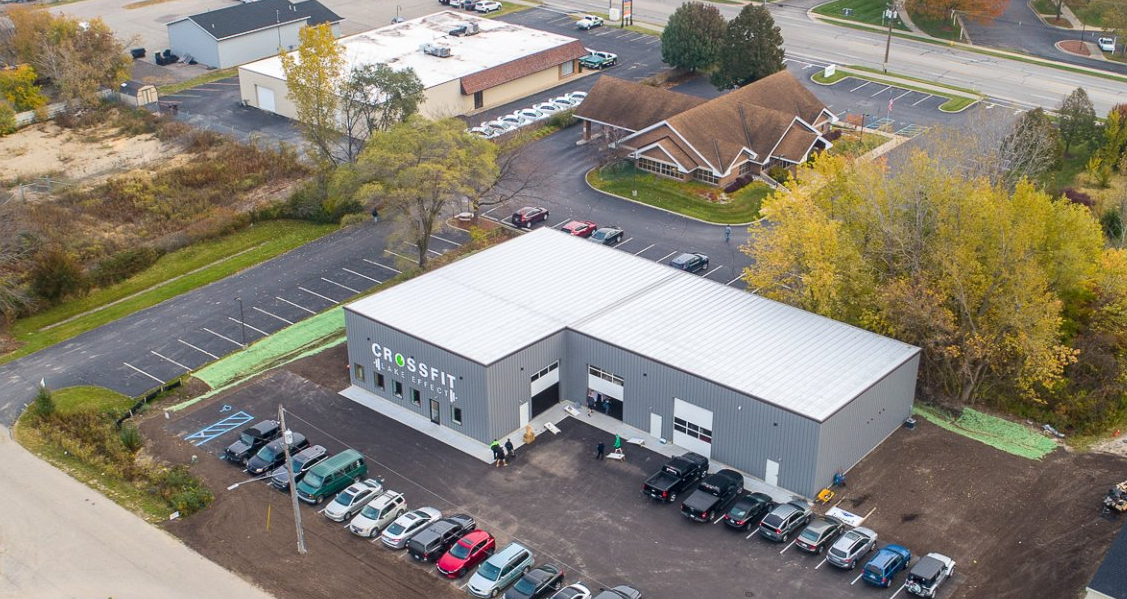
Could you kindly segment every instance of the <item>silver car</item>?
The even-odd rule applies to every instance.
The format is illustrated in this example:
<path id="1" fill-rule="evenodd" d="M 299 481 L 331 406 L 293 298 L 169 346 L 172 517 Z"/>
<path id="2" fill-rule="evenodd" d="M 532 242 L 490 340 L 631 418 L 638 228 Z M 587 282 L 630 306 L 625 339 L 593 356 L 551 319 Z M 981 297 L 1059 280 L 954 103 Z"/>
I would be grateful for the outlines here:
<path id="1" fill-rule="evenodd" d="M 383 487 L 380 481 L 373 479 L 367 479 L 363 481 L 354 483 L 339 493 L 333 501 L 323 510 L 323 514 L 332 521 L 341 522 L 349 519 L 362 509 L 368 502 L 382 491 Z"/>
<path id="2" fill-rule="evenodd" d="M 393 521 L 403 515 L 407 508 L 403 494 L 389 490 L 373 499 L 353 518 L 348 527 L 351 532 L 356 535 L 369 538 L 379 533 Z"/>
<path id="3" fill-rule="evenodd" d="M 409 539 L 431 523 L 441 518 L 441 513 L 437 508 L 423 507 L 403 515 L 398 518 L 384 530 L 380 537 L 381 542 L 387 547 L 393 549 L 403 549 Z"/>
<path id="4" fill-rule="evenodd" d="M 848 531 L 836 540 L 828 552 L 827 559 L 832 565 L 846 569 L 853 570 L 862 559 L 875 548 L 878 535 L 873 530 L 863 527 L 858 527 Z"/>

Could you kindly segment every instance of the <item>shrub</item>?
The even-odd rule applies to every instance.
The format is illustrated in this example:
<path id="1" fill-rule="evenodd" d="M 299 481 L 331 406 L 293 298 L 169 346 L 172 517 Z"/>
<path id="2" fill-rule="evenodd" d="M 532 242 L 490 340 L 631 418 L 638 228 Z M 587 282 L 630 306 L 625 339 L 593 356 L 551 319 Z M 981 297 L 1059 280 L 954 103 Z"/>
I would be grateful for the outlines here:
<path id="1" fill-rule="evenodd" d="M 122 251 L 100 261 L 91 273 L 90 277 L 93 283 L 100 286 L 106 286 L 124 280 L 154 264 L 161 254 L 157 250 L 150 247 L 141 247 Z"/>
<path id="2" fill-rule="evenodd" d="M 17 126 L 15 116 L 15 111 L 7 101 L 0 99 L 0 136 L 11 134 L 17 130 Z"/>
<path id="3" fill-rule="evenodd" d="M 1109 239 L 1115 241 L 1123 238 L 1125 226 L 1122 215 L 1118 209 L 1112 208 L 1105 211 L 1100 220 L 1105 236 Z"/>
<path id="4" fill-rule="evenodd" d="M 35 415 L 42 419 L 52 416 L 56 411 L 56 405 L 51 391 L 45 387 L 40 387 L 38 391 L 33 405 Z"/>
<path id="5" fill-rule="evenodd" d="M 213 499 L 212 492 L 190 474 L 185 466 L 180 465 L 155 472 L 151 477 L 151 482 L 155 488 L 155 492 L 169 503 L 172 508 L 180 512 L 184 516 L 197 512 L 207 507 Z"/>
<path id="6" fill-rule="evenodd" d="M 781 184 L 786 183 L 790 178 L 790 172 L 786 169 L 780 166 L 772 166 L 768 172 L 768 176 Z"/>
<path id="7" fill-rule="evenodd" d="M 86 291 L 88 287 L 87 279 L 82 266 L 74 256 L 60 248 L 51 248 L 41 253 L 37 257 L 29 275 L 31 292 L 35 295 L 51 303 L 55 303 L 69 296 L 77 295 Z"/>
<path id="8" fill-rule="evenodd" d="M 1094 201 L 1088 193 L 1070 187 L 1063 190 L 1063 195 L 1069 200 L 1074 203 L 1086 206 L 1090 208 L 1094 206 Z"/>
<path id="9" fill-rule="evenodd" d="M 549 126 L 561 129 L 569 127 L 577 123 L 578 121 L 574 116 L 574 109 L 559 112 L 551 116 L 548 121 Z"/>
<path id="10" fill-rule="evenodd" d="M 838 129 L 833 129 L 823 137 L 828 141 L 833 142 L 840 138 L 843 134 L 842 130 Z"/>
<path id="11" fill-rule="evenodd" d="M 371 218 L 370 215 L 363 213 L 351 213 L 343 216 L 340 220 L 340 226 L 343 228 L 357 225 L 369 222 Z"/>
<path id="12" fill-rule="evenodd" d="M 144 443 L 139 430 L 136 426 L 130 423 L 127 423 L 122 425 L 119 431 L 119 437 L 124 447 L 130 452 L 135 454 L 142 448 Z"/>
<path id="13" fill-rule="evenodd" d="M 750 174 L 746 174 L 740 176 L 734 181 L 725 186 L 723 190 L 725 193 L 730 194 L 741 189 L 754 181 L 754 176 Z"/>

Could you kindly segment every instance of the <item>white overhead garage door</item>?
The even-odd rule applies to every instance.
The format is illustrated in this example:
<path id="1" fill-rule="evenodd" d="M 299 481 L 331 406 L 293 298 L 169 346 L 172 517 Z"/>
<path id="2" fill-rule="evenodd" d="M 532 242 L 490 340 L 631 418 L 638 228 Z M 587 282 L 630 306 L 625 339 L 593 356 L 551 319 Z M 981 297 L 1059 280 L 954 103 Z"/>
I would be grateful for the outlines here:
<path id="1" fill-rule="evenodd" d="M 271 112 L 276 112 L 275 101 L 275 95 L 272 89 L 256 85 L 255 84 L 256 91 L 257 105 L 259 109 Z"/>
<path id="2" fill-rule="evenodd" d="M 710 411 L 674 397 L 674 421 L 673 444 L 707 457 L 711 457 L 713 413 Z"/>

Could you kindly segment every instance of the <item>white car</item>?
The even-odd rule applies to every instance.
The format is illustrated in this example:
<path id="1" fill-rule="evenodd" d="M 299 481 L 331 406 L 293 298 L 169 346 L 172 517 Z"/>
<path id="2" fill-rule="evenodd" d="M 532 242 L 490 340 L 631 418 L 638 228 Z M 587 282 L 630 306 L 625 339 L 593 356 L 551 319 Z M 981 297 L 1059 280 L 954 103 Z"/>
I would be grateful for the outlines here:
<path id="1" fill-rule="evenodd" d="M 475 127 L 465 130 L 471 135 L 485 139 L 491 139 L 497 136 L 499 132 L 491 128 L 481 126 L 483 127 Z"/>
<path id="2" fill-rule="evenodd" d="M 524 117 L 531 122 L 542 120 L 547 118 L 551 115 L 535 108 L 524 108 L 513 113 Z"/>
<path id="3" fill-rule="evenodd" d="M 532 122 L 533 120 L 518 113 L 513 113 L 499 118 L 498 120 L 505 123 L 509 123 L 514 128 L 520 128 Z"/>
<path id="4" fill-rule="evenodd" d="M 559 106 L 565 110 L 576 107 L 575 106 L 579 103 L 571 100 L 567 95 L 554 98 L 550 102 Z"/>
<path id="5" fill-rule="evenodd" d="M 497 136 L 514 130 L 519 126 L 511 122 L 499 120 L 493 120 L 495 121 L 483 122 L 481 125 L 482 128 L 486 128 L 494 130 Z"/>
<path id="6" fill-rule="evenodd" d="M 407 509 L 403 494 L 389 490 L 373 499 L 353 518 L 348 527 L 352 533 L 362 537 L 370 538 L 379 533 L 393 521 L 403 515 Z"/>
<path id="7" fill-rule="evenodd" d="M 571 92 L 565 95 L 575 105 L 581 104 L 587 96 L 587 92 L 579 91 Z"/>
<path id="8" fill-rule="evenodd" d="M 502 4 L 499 2 L 491 0 L 484 0 L 474 3 L 474 9 L 478 12 L 487 13 L 501 10 Z"/>
<path id="9" fill-rule="evenodd" d="M 1097 45 L 1101 51 L 1113 53 L 1116 51 L 1116 38 L 1112 37 L 1100 37 L 1097 41 Z"/>
<path id="10" fill-rule="evenodd" d="M 565 108 L 552 102 L 544 102 L 534 106 L 533 108 L 542 112 L 550 116 L 566 109 Z"/>
<path id="11" fill-rule="evenodd" d="M 581 30 L 587 30 L 604 25 L 603 24 L 603 19 L 597 16 L 587 14 L 589 15 L 583 15 L 577 22 L 577 28 Z"/>
<path id="12" fill-rule="evenodd" d="M 558 591 L 549 598 L 552 599 L 588 599 L 592 596 L 590 589 L 581 583 L 574 583 Z"/>
<path id="13" fill-rule="evenodd" d="M 437 508 L 423 507 L 402 515 L 384 530 L 380 538 L 381 542 L 387 547 L 393 549 L 403 549 L 409 539 L 431 523 L 441 518 L 441 513 Z"/>
<path id="14" fill-rule="evenodd" d="M 365 504 L 382 491 L 382 483 L 374 479 L 366 479 L 366 480 L 354 483 L 339 493 L 336 497 L 323 511 L 324 515 L 333 521 L 342 522 L 349 519 L 362 509 Z"/>
<path id="15" fill-rule="evenodd" d="M 908 573 L 905 585 L 906 590 L 911 594 L 923 597 L 934 598 L 940 585 L 953 574 L 956 562 L 947 556 L 937 553 L 929 553 L 917 562 Z"/>

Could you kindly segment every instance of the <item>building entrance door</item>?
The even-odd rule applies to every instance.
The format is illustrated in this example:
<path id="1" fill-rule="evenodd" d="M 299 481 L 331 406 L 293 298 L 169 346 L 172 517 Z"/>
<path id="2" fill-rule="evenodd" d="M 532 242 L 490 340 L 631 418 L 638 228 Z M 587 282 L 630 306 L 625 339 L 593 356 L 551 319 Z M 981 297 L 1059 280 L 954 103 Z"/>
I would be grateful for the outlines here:
<path id="1" fill-rule="evenodd" d="M 441 424 L 440 419 L 440 402 L 436 399 L 431 398 L 430 401 L 430 418 L 433 423 L 437 424 Z"/>

